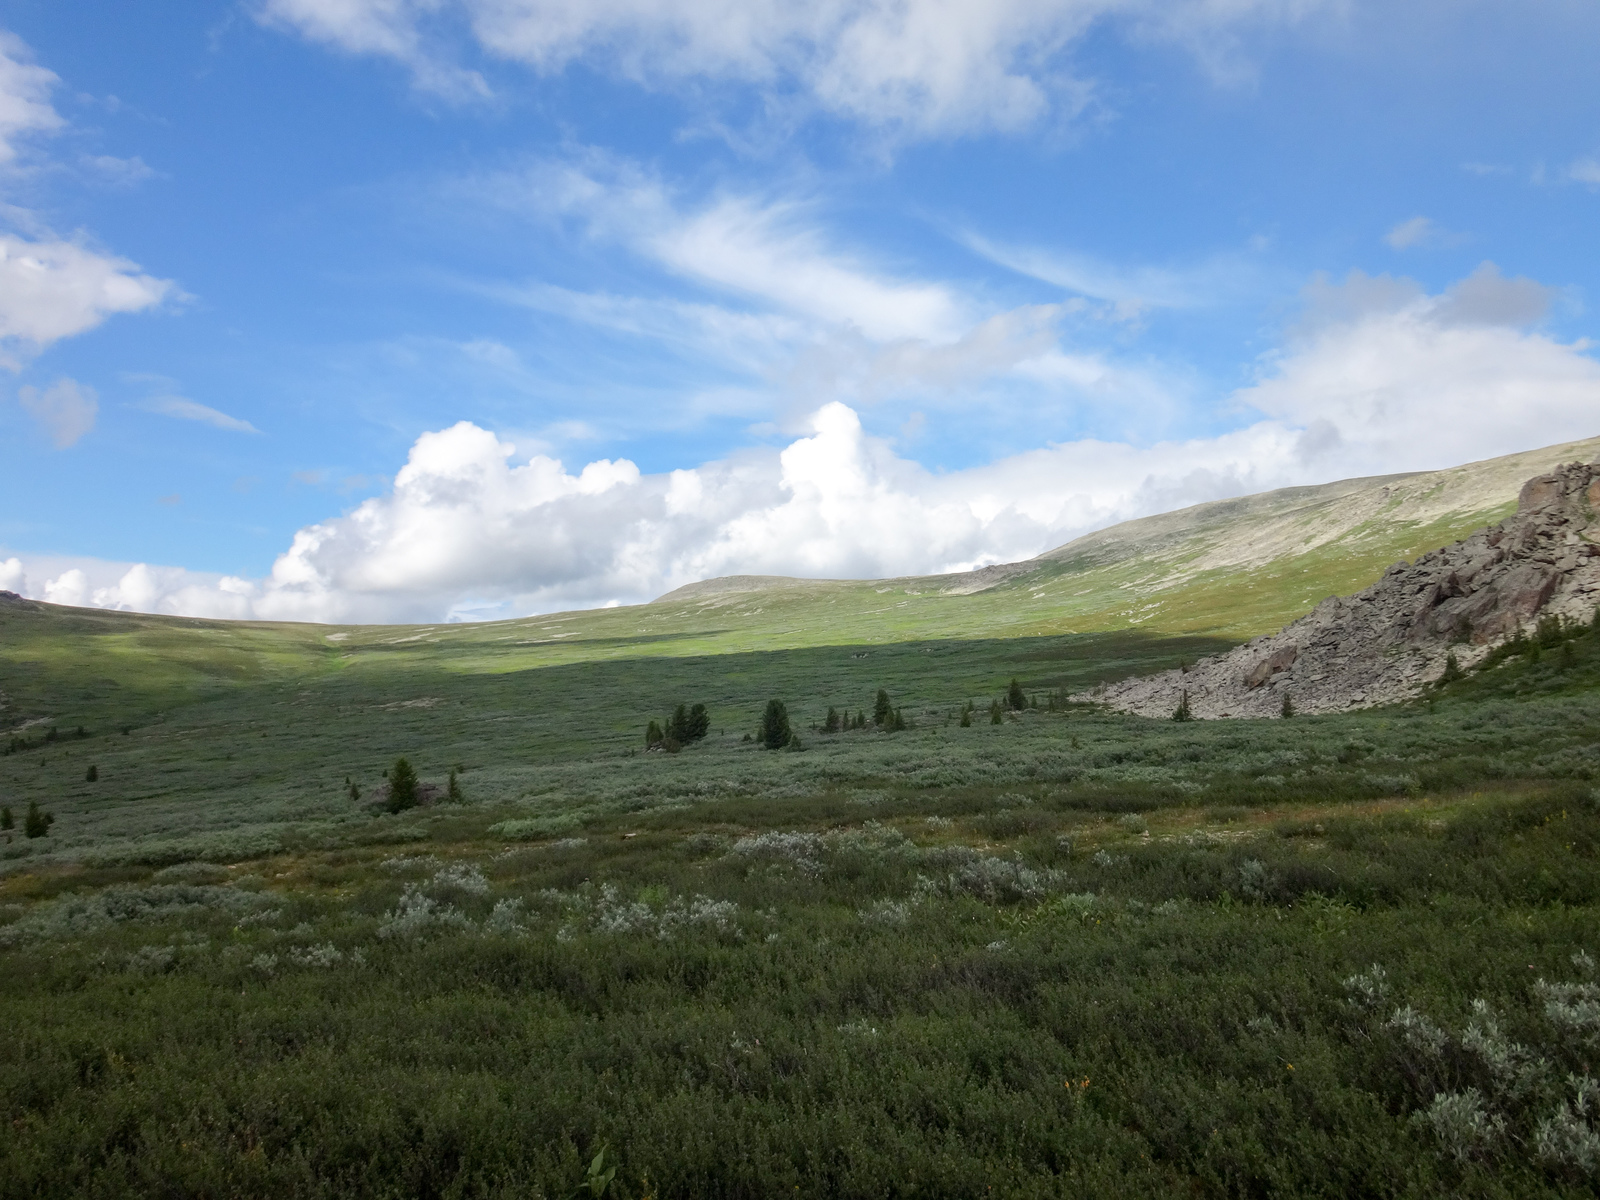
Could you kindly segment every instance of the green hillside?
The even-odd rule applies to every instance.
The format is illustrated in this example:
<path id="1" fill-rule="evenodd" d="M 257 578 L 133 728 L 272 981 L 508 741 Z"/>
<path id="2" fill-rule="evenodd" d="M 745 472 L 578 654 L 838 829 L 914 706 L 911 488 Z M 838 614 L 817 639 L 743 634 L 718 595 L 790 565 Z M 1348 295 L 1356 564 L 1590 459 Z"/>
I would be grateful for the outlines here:
<path id="1" fill-rule="evenodd" d="M 347 627 L 214 622 L 0 603 L 0 804 L 15 820 L 0 838 L 0 1195 L 567 1197 L 586 1181 L 615 1200 L 773 1196 L 1591 1197 L 1600 1119 L 1593 1107 L 1600 883 L 1600 629 L 1559 629 L 1408 706 L 1290 720 L 1156 721 L 1065 703 L 1066 692 L 1223 648 L 1508 511 L 1525 476 L 1598 448 L 1588 443 L 1445 472 L 1274 492 L 1124 524 L 1025 563 L 959 576 L 867 582 L 721 579 L 644 606 L 471 626 Z M 710 733 L 675 752 L 645 751 L 645 724 L 693 702 L 708 706 Z M 431 785 L 463 793 L 390 812 L 381 789 L 400 755 Z M 750 738 L 769 700 L 782 700 L 800 744 L 768 751 Z M 869 715 L 882 688 L 901 721 L 828 733 L 828 708 Z"/>

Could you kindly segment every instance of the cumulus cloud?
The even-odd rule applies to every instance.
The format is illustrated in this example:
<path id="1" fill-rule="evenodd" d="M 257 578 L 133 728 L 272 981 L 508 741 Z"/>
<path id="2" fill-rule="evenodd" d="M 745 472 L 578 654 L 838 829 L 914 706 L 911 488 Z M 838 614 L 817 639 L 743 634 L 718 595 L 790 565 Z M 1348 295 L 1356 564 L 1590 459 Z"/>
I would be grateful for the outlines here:
<path id="1" fill-rule="evenodd" d="M 260 430 L 245 420 L 231 416 L 214 408 L 180 396 L 166 395 L 149 399 L 141 406 L 148 411 L 180 419 L 199 422 L 227 431 L 259 434 Z"/>
<path id="2" fill-rule="evenodd" d="M 458 28 L 486 54 L 551 74 L 579 61 L 652 88 L 712 81 L 755 87 L 772 107 L 799 103 L 824 114 L 922 136 L 1019 129 L 1054 111 L 1079 109 L 1090 86 L 1069 73 L 1062 53 L 1107 19 L 1124 20 L 1138 35 L 1176 41 L 1192 48 L 1217 76 L 1237 75 L 1239 34 L 1249 28 L 1300 21 L 1317 11 L 1339 9 L 1337 0 L 929 0 L 819 0 L 802 6 L 782 0 L 336 0 L 263 0 L 258 10 L 262 20 L 352 53 L 384 55 L 410 66 L 420 86 L 431 89 L 463 72 L 453 64 L 452 33 Z"/>
<path id="3" fill-rule="evenodd" d="M 23 564 L 19 558 L 12 557 L 0 561 L 0 589 L 23 595 L 27 590 L 28 584 Z"/>
<path id="4" fill-rule="evenodd" d="M 1466 279 L 1433 296 L 1409 280 L 1353 274 L 1340 284 L 1320 280 L 1308 290 L 1306 318 L 1256 383 L 1234 394 L 1240 427 L 1211 436 L 1156 443 L 1083 440 L 1053 445 L 966 470 L 933 474 L 864 431 L 854 409 L 835 401 L 813 411 L 803 432 L 779 452 L 753 451 L 689 468 L 648 476 L 629 461 L 600 459 L 574 472 L 549 455 L 519 458 L 509 441 L 467 422 L 419 436 L 391 488 L 345 515 L 301 529 L 264 580 L 200 576 L 140 566 L 100 582 L 86 565 L 52 573 L 25 562 L 29 579 L 47 579 L 44 595 L 77 596 L 96 604 L 205 615 L 334 621 L 440 620 L 448 615 L 507 615 L 644 600 L 681 584 L 717 575 L 751 573 L 866 578 L 951 571 L 1025 558 L 1115 521 L 1231 495 L 1349 476 L 1441 467 L 1600 433 L 1600 367 L 1583 343 L 1563 344 L 1537 329 L 1549 294 L 1533 280 L 1507 279 L 1487 263 Z"/>
<path id="5" fill-rule="evenodd" d="M 0 30 L 0 165 L 13 163 L 19 156 L 19 141 L 31 133 L 49 133 L 64 127 L 65 123 L 50 102 L 50 96 L 59 79 L 54 73 L 34 62 L 31 50 L 23 41 L 7 31 Z"/>
<path id="6" fill-rule="evenodd" d="M 96 252 L 76 242 L 53 240 L 30 241 L 16 235 L 0 234 L 0 364 L 17 370 L 19 354 L 35 352 L 53 343 L 93 328 L 115 313 L 131 313 L 153 308 L 175 293 L 175 284 L 141 273 L 134 262 Z"/>
<path id="7" fill-rule="evenodd" d="M 1584 342 L 1564 344 L 1531 327 L 1548 311 L 1550 291 L 1531 279 L 1506 279 L 1489 263 L 1438 295 L 1430 296 L 1412 281 L 1353 272 L 1342 284 L 1319 282 L 1309 290 L 1309 317 L 1284 353 L 1271 362 L 1269 376 L 1236 396 L 1240 404 L 1314 433 L 1302 450 L 1324 470 L 1351 475 L 1409 468 L 1440 467 L 1520 449 L 1600 434 L 1600 368 Z"/>
<path id="8" fill-rule="evenodd" d="M 1600 159 L 1589 157 L 1574 161 L 1568 168 L 1568 176 L 1574 181 L 1586 184 L 1592 187 L 1600 187 Z"/>
<path id="9" fill-rule="evenodd" d="M 45 431 L 57 449 L 65 449 L 73 445 L 93 428 L 98 414 L 98 400 L 94 389 L 68 378 L 62 378 L 43 391 L 31 385 L 19 389 L 18 398 L 21 405 Z"/>

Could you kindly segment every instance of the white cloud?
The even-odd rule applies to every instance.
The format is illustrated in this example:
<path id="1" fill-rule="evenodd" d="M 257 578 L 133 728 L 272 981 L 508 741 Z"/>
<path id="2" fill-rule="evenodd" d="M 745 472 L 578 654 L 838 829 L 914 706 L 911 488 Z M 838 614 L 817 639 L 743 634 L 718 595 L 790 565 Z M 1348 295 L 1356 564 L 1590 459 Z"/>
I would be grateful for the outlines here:
<path id="1" fill-rule="evenodd" d="M 1138 34 L 1188 45 L 1218 78 L 1240 76 L 1240 34 L 1250 29 L 1299 21 L 1318 11 L 1341 9 L 1340 0 L 819 0 L 803 5 L 784 0 L 263 0 L 261 19 L 350 52 L 387 56 L 411 67 L 421 87 L 438 90 L 437 76 L 455 77 L 449 31 L 463 25 L 483 52 L 549 74 L 578 60 L 651 88 L 714 81 L 754 87 L 770 109 L 795 106 L 912 135 L 945 135 L 1021 128 L 1055 111 L 1079 109 L 1091 87 L 1065 69 L 1063 52 L 1106 19 L 1124 20 Z"/>
<path id="2" fill-rule="evenodd" d="M 21 560 L 15 557 L 0 561 L 0 590 L 8 591 L 19 594 L 25 594 L 27 590 L 27 578 Z"/>
<path id="3" fill-rule="evenodd" d="M 0 352 L 0 365 L 17 368 L 16 352 L 31 352 L 94 327 L 113 314 L 138 312 L 156 306 L 177 292 L 174 283 L 141 273 L 135 263 L 99 253 L 77 243 L 57 240 L 29 241 L 14 235 L 0 234 L 0 347 L 10 347 L 12 356 Z"/>
<path id="4" fill-rule="evenodd" d="M 59 80 L 55 74 L 33 62 L 31 50 L 23 41 L 7 31 L 0 30 L 0 166 L 14 162 L 20 154 L 19 140 L 33 133 L 49 133 L 64 127 L 65 123 L 50 102 L 50 95 Z"/>
<path id="5" fill-rule="evenodd" d="M 265 579 L 251 581 L 140 567 L 59 570 L 43 590 L 100 604 L 198 615 L 341 621 L 436 620 L 456 615 L 506 615 L 643 600 L 697 578 L 746 573 L 865 578 L 947 571 L 1022 559 L 1115 521 L 1230 495 L 1359 475 L 1442 467 L 1600 433 L 1600 367 L 1584 345 L 1559 343 L 1534 328 L 1549 296 L 1537 282 L 1505 278 L 1489 264 L 1436 296 L 1405 280 L 1359 275 L 1309 288 L 1306 319 L 1257 383 L 1234 395 L 1242 426 L 1222 434 L 1153 444 L 1086 440 L 1054 445 L 966 470 L 933 474 L 864 432 L 854 410 L 836 401 L 819 407 L 782 452 L 753 451 L 666 474 L 644 475 L 629 461 L 598 460 L 573 473 L 547 455 L 517 460 L 511 443 L 467 422 L 419 437 L 390 489 L 347 514 L 301 529 Z M 29 578 L 49 578 L 43 567 L 22 561 Z"/>
<path id="6" fill-rule="evenodd" d="M 98 414 L 98 401 L 94 389 L 68 378 L 62 378 L 44 390 L 29 386 L 20 387 L 18 394 L 20 404 L 44 429 L 58 449 L 69 448 L 93 428 Z"/>
<path id="7" fill-rule="evenodd" d="M 1416 216 L 1398 224 L 1389 231 L 1383 239 L 1392 249 L 1403 250 L 1435 240 L 1439 235 L 1439 230 L 1431 219 L 1421 216 Z"/>
<path id="8" fill-rule="evenodd" d="M 228 431 L 260 434 L 259 430 L 247 421 L 233 417 L 216 409 L 180 396 L 166 395 L 147 400 L 141 407 L 149 411 L 181 419 L 200 422 Z"/>
<path id="9" fill-rule="evenodd" d="M 1590 157 L 1574 161 L 1568 168 L 1568 175 L 1572 180 L 1590 185 L 1592 187 L 1600 187 L 1600 159 Z"/>

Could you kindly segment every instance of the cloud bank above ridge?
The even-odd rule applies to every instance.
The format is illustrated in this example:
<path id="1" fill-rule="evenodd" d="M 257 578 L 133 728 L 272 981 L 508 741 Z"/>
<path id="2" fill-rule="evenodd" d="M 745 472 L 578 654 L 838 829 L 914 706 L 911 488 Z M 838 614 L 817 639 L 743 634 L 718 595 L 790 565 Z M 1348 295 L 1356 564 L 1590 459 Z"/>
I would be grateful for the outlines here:
<path id="1" fill-rule="evenodd" d="M 629 460 L 597 460 L 574 473 L 544 454 L 517 461 L 512 444 L 468 421 L 419 436 L 390 490 L 342 516 L 302 528 L 265 579 L 250 581 L 139 565 L 79 564 L 52 577 L 15 558 L 0 567 L 15 589 L 52 601 L 206 616 L 325 621 L 430 621 L 504 616 L 645 600 L 688 582 L 729 573 L 868 578 L 947 572 L 1030 557 L 1085 532 L 1122 520 L 1230 495 L 1353 476 L 1441 467 L 1600 433 L 1600 367 L 1584 345 L 1556 342 L 1534 326 L 1550 298 L 1529 279 L 1506 279 L 1489 264 L 1435 296 L 1406 280 L 1362 275 L 1310 287 L 1305 318 L 1281 352 L 1264 362 L 1261 379 L 1231 397 L 1241 422 L 1221 435 L 1149 444 L 1080 439 L 964 470 L 933 474 L 864 431 L 853 408 L 834 400 L 813 411 L 806 432 L 779 451 L 750 450 L 692 468 L 645 475 Z"/>

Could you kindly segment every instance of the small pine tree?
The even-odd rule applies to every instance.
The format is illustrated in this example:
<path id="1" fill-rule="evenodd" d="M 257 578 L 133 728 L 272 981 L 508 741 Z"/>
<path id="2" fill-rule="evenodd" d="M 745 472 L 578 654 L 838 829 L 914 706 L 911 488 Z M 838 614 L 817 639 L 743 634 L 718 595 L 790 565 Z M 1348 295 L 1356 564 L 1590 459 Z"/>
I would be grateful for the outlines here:
<path id="1" fill-rule="evenodd" d="M 86 782 L 97 782 L 98 778 L 98 770 L 97 765 L 91 764 L 88 768 L 85 776 Z"/>
<path id="2" fill-rule="evenodd" d="M 664 739 L 664 733 L 659 722 L 653 719 L 648 722 L 646 733 L 646 746 L 647 750 L 659 747 Z"/>
<path id="3" fill-rule="evenodd" d="M 1560 668 L 1564 670 L 1576 664 L 1576 654 L 1572 640 L 1564 640 L 1561 644 L 1559 662 Z"/>
<path id="4" fill-rule="evenodd" d="M 1464 676 L 1454 652 L 1449 652 L 1447 656 L 1443 671 L 1438 681 L 1438 686 L 1442 687 L 1459 680 Z"/>
<path id="5" fill-rule="evenodd" d="M 446 798 L 450 803 L 464 803 L 464 796 L 458 780 L 458 774 L 456 769 L 452 768 L 449 775 Z"/>
<path id="6" fill-rule="evenodd" d="M 348 788 L 348 794 L 351 802 L 358 802 L 361 797 L 361 790 L 357 784 L 347 777 L 346 783 Z"/>
<path id="7" fill-rule="evenodd" d="M 866 720 L 864 711 L 858 710 L 855 721 L 855 729 L 861 730 L 866 728 Z"/>
<path id="8" fill-rule="evenodd" d="M 696 703 L 689 710 L 686 726 L 688 741 L 701 740 L 709 734 L 710 726 L 709 713 L 706 706 L 702 703 Z"/>
<path id="9" fill-rule="evenodd" d="M 665 735 L 681 744 L 690 740 L 689 731 L 689 719 L 687 706 L 679 703 L 665 726 Z"/>
<path id="10" fill-rule="evenodd" d="M 1014 677 L 1009 686 L 1006 697 L 1006 706 L 1015 711 L 1020 711 L 1026 707 L 1026 698 L 1018 680 Z"/>
<path id="11" fill-rule="evenodd" d="M 784 702 L 773 698 L 768 702 L 761 721 L 759 740 L 764 747 L 770 750 L 778 749 L 788 744 L 793 735 Z"/>
<path id="12" fill-rule="evenodd" d="M 998 699 L 991 702 L 990 713 L 990 721 L 991 725 L 1000 725 L 1003 721 L 1003 709 Z"/>
<path id="13" fill-rule="evenodd" d="M 406 758 L 401 756 L 389 771 L 389 793 L 387 807 L 391 813 L 397 813 L 415 806 L 418 802 L 418 780 L 415 772 Z"/>
<path id="14" fill-rule="evenodd" d="M 972 725 L 972 718 L 973 706 L 970 699 L 963 708 L 960 716 L 959 726 L 963 728 L 970 728 Z"/>
<path id="15" fill-rule="evenodd" d="M 15 824 L 14 816 L 11 808 L 7 806 L 0 809 L 0 830 L 10 830 L 14 828 Z"/>
<path id="16" fill-rule="evenodd" d="M 823 727 L 823 731 L 830 734 L 839 732 L 840 728 L 840 720 L 838 712 L 834 707 L 830 706 L 827 711 L 826 718 Z"/>
<path id="17" fill-rule="evenodd" d="M 905 731 L 907 726 L 900 709 L 896 708 L 892 712 L 890 719 L 889 730 L 893 732 Z"/>
<path id="18" fill-rule="evenodd" d="M 891 702 L 886 690 L 880 688 L 877 693 L 873 717 L 873 723 L 882 729 L 888 720 L 891 712 Z"/>
<path id="19" fill-rule="evenodd" d="M 1187 688 L 1181 692 L 1180 701 L 1172 716 L 1172 720 L 1182 722 L 1191 721 L 1193 717 L 1190 707 Z"/>
<path id="20" fill-rule="evenodd" d="M 24 821 L 24 834 L 30 839 L 42 837 L 48 835 L 50 825 L 54 822 L 54 815 L 41 811 L 36 800 L 30 802 Z"/>
<path id="21" fill-rule="evenodd" d="M 1280 710 L 1280 717 L 1284 719 L 1293 718 L 1296 714 L 1296 710 L 1291 697 L 1287 692 L 1285 692 Z"/>

